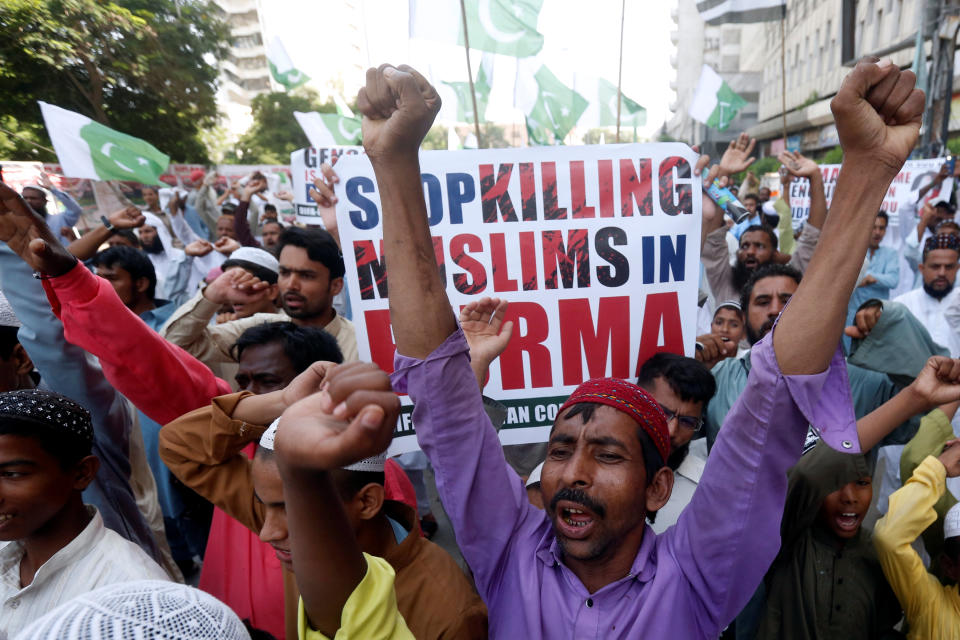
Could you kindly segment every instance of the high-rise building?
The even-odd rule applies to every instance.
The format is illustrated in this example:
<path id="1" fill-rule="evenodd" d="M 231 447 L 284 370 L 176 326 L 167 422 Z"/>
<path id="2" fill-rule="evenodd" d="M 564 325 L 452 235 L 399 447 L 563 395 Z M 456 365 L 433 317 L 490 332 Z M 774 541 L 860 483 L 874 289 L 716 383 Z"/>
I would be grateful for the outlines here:
<path id="1" fill-rule="evenodd" d="M 729 25 L 713 26 L 705 24 L 696 9 L 696 0 L 679 0 L 670 13 L 676 27 L 671 33 L 671 39 L 677 50 L 671 57 L 671 64 L 676 70 L 676 78 L 670 85 L 677 95 L 669 109 L 675 114 L 666 126 L 666 133 L 677 140 L 707 146 L 706 151 L 716 153 L 715 148 L 723 147 L 740 132 L 757 123 L 757 106 L 761 84 L 761 77 L 765 56 L 758 40 L 763 31 L 760 25 Z M 710 129 L 692 119 L 688 112 L 704 64 L 712 67 L 747 104 L 724 132 Z"/>
<path id="2" fill-rule="evenodd" d="M 215 0 L 223 13 L 223 17 L 230 27 L 230 40 L 226 59 L 220 61 L 221 69 L 217 99 L 218 106 L 225 118 L 225 124 L 231 135 L 240 135 L 252 125 L 251 100 L 258 94 L 272 90 L 273 86 L 266 53 L 267 49 L 259 0 Z"/>
<path id="3" fill-rule="evenodd" d="M 814 155 L 839 144 L 829 103 L 857 59 L 869 54 L 881 54 L 902 67 L 910 66 L 914 56 L 914 39 L 926 0 L 786 0 L 784 74 L 781 73 L 781 22 L 765 22 L 758 46 L 765 52 L 758 115 L 759 123 L 749 129 L 767 153 L 774 154 L 783 149 L 783 103 L 786 108 L 787 147 Z M 786 89 L 785 96 L 782 89 L 784 76 Z"/>

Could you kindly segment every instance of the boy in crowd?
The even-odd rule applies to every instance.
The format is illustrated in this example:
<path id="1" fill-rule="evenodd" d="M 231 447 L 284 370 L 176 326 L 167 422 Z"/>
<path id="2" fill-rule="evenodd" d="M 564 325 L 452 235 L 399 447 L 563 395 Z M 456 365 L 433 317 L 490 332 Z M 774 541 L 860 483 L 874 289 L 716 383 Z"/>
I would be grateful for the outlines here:
<path id="1" fill-rule="evenodd" d="M 11 637 L 26 625 L 56 606 L 93 589 L 113 583 L 142 579 L 167 580 L 167 573 L 140 548 L 106 527 L 96 508 L 84 504 L 82 494 L 97 473 L 100 462 L 92 453 L 93 429 L 90 413 L 71 400 L 54 392 L 32 389 L 0 393 L 0 542 L 0 588 L 0 637 Z"/>
<path id="2" fill-rule="evenodd" d="M 711 325 L 711 331 L 714 335 L 718 335 L 724 342 L 738 345 L 746 336 L 746 329 L 744 313 L 738 301 L 731 300 L 720 303 L 714 313 Z"/>

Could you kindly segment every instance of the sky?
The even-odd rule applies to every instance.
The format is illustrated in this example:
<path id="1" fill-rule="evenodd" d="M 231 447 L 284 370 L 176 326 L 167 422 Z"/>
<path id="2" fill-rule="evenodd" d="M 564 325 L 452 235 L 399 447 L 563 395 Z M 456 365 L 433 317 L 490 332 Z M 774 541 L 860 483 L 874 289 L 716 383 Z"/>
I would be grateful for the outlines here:
<path id="1" fill-rule="evenodd" d="M 347 100 L 351 102 L 364 78 L 353 65 L 376 66 L 383 62 L 411 64 L 434 81 L 467 81 L 466 60 L 463 47 L 421 39 L 410 40 L 408 31 L 409 3 L 403 0 L 264 0 L 261 7 L 267 40 L 279 35 L 295 66 L 311 76 L 311 84 L 326 95 L 330 78 L 342 78 Z M 537 27 L 546 39 L 538 58 L 562 81 L 572 87 L 575 73 L 602 77 L 617 84 L 620 35 L 621 0 L 544 0 Z M 651 137 L 670 116 L 668 107 L 675 96 L 668 85 L 676 74 L 669 61 L 676 48 L 670 41 L 672 0 L 627 0 L 624 22 L 623 93 L 647 108 L 647 124 L 638 130 L 639 137 Z M 522 112 L 513 107 L 516 59 L 497 55 L 494 64 L 494 82 L 485 119 L 496 123 L 523 122 Z M 475 76 L 482 52 L 473 49 L 470 56 Z"/>

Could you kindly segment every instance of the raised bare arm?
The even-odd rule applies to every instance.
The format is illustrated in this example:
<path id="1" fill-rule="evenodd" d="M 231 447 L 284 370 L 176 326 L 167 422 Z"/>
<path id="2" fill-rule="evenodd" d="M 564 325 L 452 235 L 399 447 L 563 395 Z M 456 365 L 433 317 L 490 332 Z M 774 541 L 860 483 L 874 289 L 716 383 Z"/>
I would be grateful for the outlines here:
<path id="1" fill-rule="evenodd" d="M 918 136 L 924 104 L 923 92 L 915 89 L 915 76 L 911 71 L 903 72 L 886 60 L 880 63 L 861 61 L 846 78 L 831 104 L 844 154 L 843 162 L 831 208 L 833 214 L 827 217 L 819 244 L 801 283 L 781 318 L 774 336 L 774 348 L 781 371 L 788 375 L 814 374 L 825 370 L 836 350 L 844 324 L 847 305 L 866 253 L 874 217 L 890 184 L 914 147 Z"/>

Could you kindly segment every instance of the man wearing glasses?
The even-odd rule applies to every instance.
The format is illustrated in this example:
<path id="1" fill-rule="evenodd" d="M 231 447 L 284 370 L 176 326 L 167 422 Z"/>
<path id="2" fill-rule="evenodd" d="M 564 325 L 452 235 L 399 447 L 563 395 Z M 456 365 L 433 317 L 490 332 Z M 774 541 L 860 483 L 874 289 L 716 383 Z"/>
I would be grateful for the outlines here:
<path id="1" fill-rule="evenodd" d="M 657 512 L 648 514 L 648 518 L 654 531 L 659 534 L 674 524 L 682 511 L 690 501 L 697 486 L 706 463 L 707 453 L 706 441 L 701 432 L 703 422 L 702 413 L 715 392 L 716 383 L 712 374 L 703 364 L 694 359 L 670 353 L 658 353 L 645 362 L 640 370 L 637 383 L 655 399 L 665 413 L 671 441 L 671 452 L 666 464 L 675 472 L 673 489 L 669 501 Z"/>

